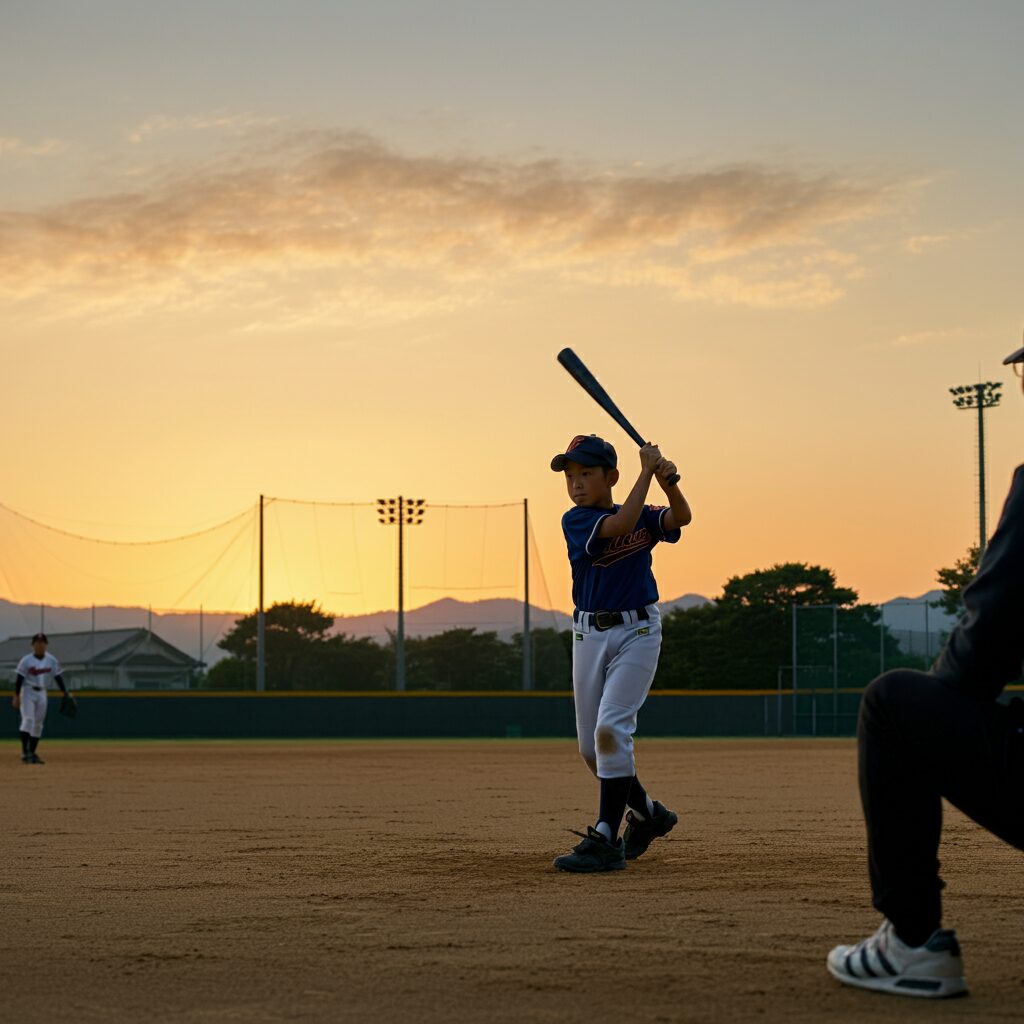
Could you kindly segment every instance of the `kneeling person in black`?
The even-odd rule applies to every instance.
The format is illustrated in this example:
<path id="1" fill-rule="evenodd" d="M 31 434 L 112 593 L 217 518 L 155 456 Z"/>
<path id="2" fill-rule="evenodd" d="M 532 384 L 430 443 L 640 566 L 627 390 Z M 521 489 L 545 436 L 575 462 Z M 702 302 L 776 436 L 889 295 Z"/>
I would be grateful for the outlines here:
<path id="1" fill-rule="evenodd" d="M 941 997 L 966 993 L 960 949 L 955 932 L 942 929 L 938 851 L 943 797 L 989 831 L 1019 849 L 1024 849 L 1024 705 L 1018 697 L 1007 706 L 997 700 L 1006 685 L 1020 677 L 1024 658 L 1024 468 L 1016 470 L 999 524 L 987 547 L 974 580 L 963 592 L 965 612 L 930 673 L 897 670 L 876 678 L 864 693 L 859 722 L 859 780 L 867 831 L 873 904 L 886 918 L 876 933 L 856 945 L 835 947 L 827 958 L 829 971 L 843 983 L 903 995 Z M 1024 373 L 1023 347 L 1003 361 Z"/>

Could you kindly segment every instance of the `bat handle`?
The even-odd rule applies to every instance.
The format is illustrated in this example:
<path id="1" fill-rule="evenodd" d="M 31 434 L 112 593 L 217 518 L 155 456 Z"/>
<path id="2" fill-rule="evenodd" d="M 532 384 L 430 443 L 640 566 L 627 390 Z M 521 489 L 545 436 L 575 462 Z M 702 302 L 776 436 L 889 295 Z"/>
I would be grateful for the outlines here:
<path id="1" fill-rule="evenodd" d="M 680 479 L 680 475 L 676 473 L 669 478 L 667 482 L 670 487 L 678 483 Z M 634 439 L 640 442 L 642 447 L 648 443 L 639 437 L 635 437 Z"/>

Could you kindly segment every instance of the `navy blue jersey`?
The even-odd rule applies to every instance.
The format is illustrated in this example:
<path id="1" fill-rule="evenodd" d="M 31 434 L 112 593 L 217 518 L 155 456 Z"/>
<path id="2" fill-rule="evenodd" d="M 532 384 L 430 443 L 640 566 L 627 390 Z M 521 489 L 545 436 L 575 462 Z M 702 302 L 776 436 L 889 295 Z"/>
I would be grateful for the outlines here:
<path id="1" fill-rule="evenodd" d="M 573 583 L 573 600 L 576 608 L 585 611 L 609 610 L 618 611 L 637 609 L 656 602 L 659 596 L 652 568 L 651 550 L 660 540 L 675 544 L 681 537 L 681 529 L 665 532 L 662 519 L 670 509 L 645 505 L 633 531 L 622 536 L 607 539 L 598 537 L 599 523 L 621 507 L 616 504 L 613 509 L 578 507 L 569 510 L 562 516 L 562 528 L 566 539 Z"/>

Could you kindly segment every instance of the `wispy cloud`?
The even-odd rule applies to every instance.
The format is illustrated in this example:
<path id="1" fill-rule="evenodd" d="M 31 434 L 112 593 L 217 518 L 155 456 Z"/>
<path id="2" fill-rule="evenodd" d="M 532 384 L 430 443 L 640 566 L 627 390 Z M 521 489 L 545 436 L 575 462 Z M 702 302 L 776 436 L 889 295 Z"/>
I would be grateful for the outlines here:
<path id="1" fill-rule="evenodd" d="M 892 339 L 892 344 L 897 347 L 929 346 L 946 342 L 961 340 L 968 335 L 964 328 L 947 328 L 945 329 L 926 329 L 902 334 Z"/>
<path id="2" fill-rule="evenodd" d="M 214 131 L 232 135 L 243 135 L 257 130 L 275 126 L 280 122 L 280 118 L 227 112 L 213 112 L 206 114 L 181 116 L 155 115 L 138 124 L 129 134 L 129 141 L 137 144 L 156 137 L 173 133 Z"/>
<path id="3" fill-rule="evenodd" d="M 10 136 L 0 136 L 0 157 L 9 156 L 35 157 L 53 155 L 64 151 L 68 146 L 60 140 L 51 138 L 35 141 L 30 141 Z"/>
<path id="4" fill-rule="evenodd" d="M 945 234 L 923 234 L 913 236 L 907 239 L 904 244 L 906 249 L 910 252 L 916 255 L 929 250 L 945 246 L 951 241 L 952 236 Z"/>
<path id="5" fill-rule="evenodd" d="M 701 171 L 587 168 L 555 160 L 516 162 L 469 156 L 436 157 L 403 154 L 365 135 L 326 133 L 287 136 L 270 133 L 257 151 L 132 183 L 132 190 L 24 212 L 0 212 L 0 287 L 11 297 L 29 297 L 60 287 L 64 296 L 126 310 L 196 301 L 197 291 L 214 303 L 258 278 L 262 294 L 306 292 L 312 316 L 317 302 L 338 304 L 349 286 L 364 294 L 448 294 L 455 298 L 518 274 L 540 271 L 617 286 L 653 285 L 685 298 L 763 306 L 809 307 L 837 300 L 862 268 L 853 242 L 842 243 L 846 226 L 884 215 L 898 187 L 890 182 L 748 164 Z"/>

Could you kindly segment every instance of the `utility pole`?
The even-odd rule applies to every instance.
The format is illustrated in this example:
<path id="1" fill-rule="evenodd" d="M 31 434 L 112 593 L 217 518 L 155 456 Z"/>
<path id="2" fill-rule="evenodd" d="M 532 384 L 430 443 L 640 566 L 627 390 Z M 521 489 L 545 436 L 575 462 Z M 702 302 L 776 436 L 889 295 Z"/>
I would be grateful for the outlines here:
<path id="1" fill-rule="evenodd" d="M 979 500 L 979 558 L 984 555 L 987 542 L 984 423 L 984 413 L 986 409 L 993 408 L 1000 403 L 1002 382 L 980 382 L 973 385 L 961 386 L 949 388 L 949 392 L 954 396 L 953 403 L 959 410 L 977 409 L 978 462 Z"/>
<path id="2" fill-rule="evenodd" d="M 424 499 L 408 499 L 401 497 L 377 500 L 378 521 L 382 525 L 398 525 L 398 601 L 396 638 L 395 689 L 402 692 L 406 687 L 405 643 L 404 628 L 404 526 L 421 525 L 427 507 Z"/>

